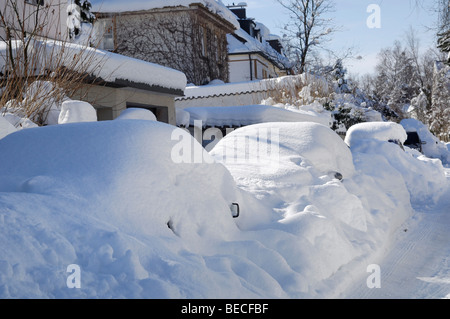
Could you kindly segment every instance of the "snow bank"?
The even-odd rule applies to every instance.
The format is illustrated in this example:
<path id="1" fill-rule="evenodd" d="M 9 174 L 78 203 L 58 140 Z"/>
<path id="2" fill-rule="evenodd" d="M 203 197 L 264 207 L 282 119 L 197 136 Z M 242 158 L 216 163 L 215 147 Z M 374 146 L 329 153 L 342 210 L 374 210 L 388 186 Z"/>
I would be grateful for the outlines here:
<path id="1" fill-rule="evenodd" d="M 316 123 L 265 123 L 245 127 L 237 129 L 220 140 L 210 152 L 215 159 L 225 164 L 239 184 L 247 190 L 254 192 L 255 188 L 267 188 L 262 193 L 278 199 L 265 204 L 269 207 L 278 207 L 279 201 L 288 202 L 292 201 L 305 192 L 301 189 L 317 183 L 322 184 L 324 180 L 329 182 L 337 178 L 344 179 L 351 178 L 354 173 L 354 167 L 350 151 L 339 136 L 327 127 Z"/>
<path id="2" fill-rule="evenodd" d="M 325 125 L 329 125 L 329 119 L 320 116 L 316 113 L 308 112 L 300 110 L 287 110 L 282 108 L 266 105 L 249 105 L 246 106 L 212 107 L 195 107 L 185 108 L 184 111 L 188 112 L 190 116 L 190 125 L 194 125 L 194 121 L 202 121 L 203 126 L 220 127 L 224 127 L 242 126 L 270 122 L 313 122 Z"/>
<path id="3" fill-rule="evenodd" d="M 236 237 L 238 229 L 230 213 L 230 203 L 244 201 L 231 176 L 222 164 L 177 164 L 171 159 L 173 146 L 180 141 L 171 136 L 181 137 L 192 143 L 192 147 L 206 158 L 208 154 L 184 131 L 163 123 L 137 120 L 122 120 L 92 123 L 77 123 L 23 130 L 9 135 L 0 141 L 0 262 L 4 270 L 0 278 L 1 298 L 48 297 L 165 298 L 231 296 L 242 297 L 259 295 L 275 281 L 242 257 L 227 256 L 225 249 L 214 249 Z M 66 269 L 69 264 L 78 264 L 82 271 L 82 289 L 68 289 L 66 285 L 67 274 Z M 248 286 L 238 283 L 247 270 L 255 274 L 259 279 Z M 272 289 L 268 296 L 285 296 L 278 288 Z M 253 207 L 259 210 L 258 202 Z"/>
<path id="4" fill-rule="evenodd" d="M 406 152 L 396 144 L 388 141 L 396 140 L 402 143 L 406 140 L 406 132 L 402 126 L 398 124 L 390 122 L 377 122 L 373 123 L 362 123 L 351 126 L 345 138 L 345 142 L 351 147 L 352 153 L 362 154 L 366 155 L 370 154 L 374 159 L 370 160 L 363 155 L 365 164 L 370 163 L 374 166 L 371 170 L 375 170 L 374 174 L 385 174 L 387 171 L 392 172 L 391 179 L 397 178 L 405 183 L 411 198 L 408 202 L 416 203 L 428 201 L 433 202 L 437 201 L 445 189 L 446 181 L 444 171 L 442 164 L 439 160 L 434 160 L 424 157 L 416 157 Z"/>
<path id="5" fill-rule="evenodd" d="M 58 120 L 58 124 L 62 124 L 80 122 L 93 122 L 97 121 L 97 113 L 94 107 L 90 104 L 83 101 L 79 101 L 71 100 L 69 101 L 64 101 L 61 105 L 61 109 Z"/>
<path id="6" fill-rule="evenodd" d="M 8 121 L 2 116 L 0 114 L 0 139 L 16 131 L 16 128 Z"/>
<path id="7" fill-rule="evenodd" d="M 236 29 L 240 28 L 237 18 L 223 3 L 221 0 L 149 0 L 145 1 L 135 0 L 131 0 L 124 3 L 123 1 L 115 0 L 104 1 L 99 0 L 95 1 L 91 1 L 93 5 L 92 12 L 121 12 L 145 10 L 149 10 L 158 8 L 182 6 L 188 7 L 192 4 L 196 4 L 196 3 L 204 5 L 208 10 L 219 15 L 234 25 Z"/>
<path id="8" fill-rule="evenodd" d="M 15 127 L 16 131 L 21 129 L 26 128 L 38 127 L 38 125 L 33 122 L 29 119 L 25 117 L 22 117 L 8 111 L 4 112 L 6 113 L 2 113 L 2 117 Z"/>
<path id="9" fill-rule="evenodd" d="M 141 108 L 128 108 L 124 110 L 123 110 L 119 116 L 115 119 L 118 120 L 131 119 L 142 120 L 157 121 L 156 116 L 149 110 Z"/>
<path id="10" fill-rule="evenodd" d="M 338 136 L 327 127 L 314 123 L 266 123 L 238 129 L 220 141 L 209 155 L 185 130 L 154 121 L 125 119 L 116 121 L 73 123 L 21 130 L 0 139 L 0 294 L 0 298 L 230 298 L 300 298 L 333 296 L 341 291 L 354 272 L 388 244 L 389 239 L 411 210 L 408 190 L 402 174 L 385 156 L 392 150 L 379 150 L 376 154 L 360 149 L 350 150 Z M 81 272 L 81 289 L 67 288 L 68 265 L 79 265 Z M 173 160 L 180 147 L 193 161 L 181 162 Z M 230 209 L 232 202 L 241 206 L 241 216 L 233 220 Z M 384 143 L 400 150 L 396 145 Z M 212 156 L 223 163 L 214 162 Z"/>
<path id="11" fill-rule="evenodd" d="M 216 203 L 208 208 L 209 217 L 204 219 L 215 218 L 223 231 L 233 226 L 228 207 L 231 203 L 234 189 L 230 176 L 222 166 L 213 164 L 205 165 L 175 164 L 171 159 L 171 151 L 176 141 L 169 142 L 173 131 L 173 126 L 148 121 L 122 120 L 92 123 L 80 123 L 23 130 L 2 139 L 0 144 L 2 165 L 0 169 L 0 190 L 6 192 L 20 192 L 64 196 L 90 202 L 95 207 L 90 216 L 109 219 L 111 223 L 120 228 L 124 228 L 133 233 L 158 233 L 167 228 L 167 223 L 171 221 L 174 231 L 180 236 L 198 236 L 196 230 L 202 227 L 199 223 L 208 202 L 202 193 L 202 200 L 195 200 L 194 194 L 184 194 L 186 183 L 198 184 L 196 192 L 207 186 L 212 200 Z M 228 185 L 228 203 L 220 190 Z M 208 233 L 215 228 L 211 225 L 204 229 L 203 233 Z M 197 151 L 202 151 L 200 145 L 195 145 Z M 187 135 L 184 131 L 180 130 L 180 134 Z M 221 234 L 217 228 L 214 233 Z"/>
<path id="12" fill-rule="evenodd" d="M 280 253 L 293 269 L 297 269 L 304 281 L 291 296 L 337 296 L 341 288 L 351 281 L 353 268 L 362 266 L 356 261 L 365 260 L 369 263 L 384 253 L 389 246 L 396 231 L 413 212 L 411 201 L 437 199 L 444 187 L 442 170 L 436 164 L 417 160 L 401 150 L 398 145 L 376 139 L 369 140 L 372 145 L 379 145 L 379 148 L 360 148 L 356 146 L 349 149 L 339 136 L 327 127 L 313 123 L 267 123 L 238 129 L 221 140 L 209 153 L 227 167 L 240 187 L 253 194 L 267 207 L 273 207 L 272 212 L 247 215 L 239 221 L 240 228 L 255 230 L 260 241 Z M 387 134 L 384 129 L 372 127 L 377 138 L 404 138 L 403 134 L 397 127 L 392 129 L 394 134 Z M 299 245 L 290 245 L 282 240 L 289 233 Z M 291 255 L 305 256 L 302 262 Z M 320 293 L 314 292 L 312 287 L 319 287 Z M 280 144 L 274 146 L 276 139 Z"/>
<path id="13" fill-rule="evenodd" d="M 224 137 L 209 153 L 223 163 L 230 171 L 239 186 L 253 194 L 267 206 L 274 208 L 269 216 L 261 213 L 253 215 L 248 214 L 238 221 L 243 229 L 259 229 L 260 240 L 283 256 L 292 268 L 297 270 L 303 281 L 297 289 L 296 294 L 315 295 L 309 288 L 327 278 L 358 255 L 358 247 L 353 245 L 343 230 L 348 227 L 357 233 L 367 231 L 366 211 L 359 198 L 348 191 L 345 185 L 345 180 L 350 180 L 355 172 L 350 151 L 339 136 L 329 128 L 316 123 L 267 123 L 240 128 Z"/>
<path id="14" fill-rule="evenodd" d="M 351 126 L 346 134 L 345 143 L 351 147 L 357 143 L 363 143 L 363 141 L 369 139 L 369 140 L 374 139 L 381 141 L 387 141 L 391 140 L 394 141 L 398 141 L 403 144 L 407 139 L 407 135 L 405 131 L 402 126 L 396 123 L 392 122 L 364 122 L 366 123 L 361 123 Z"/>
<path id="15" fill-rule="evenodd" d="M 443 164 L 450 164 L 450 153 L 447 148 L 446 144 L 441 141 L 435 136 L 431 133 L 426 125 L 419 121 L 415 119 L 403 119 L 400 123 L 406 131 L 413 131 L 417 132 L 420 138 L 425 144 L 422 145 L 423 152 L 427 157 L 440 159 Z"/>

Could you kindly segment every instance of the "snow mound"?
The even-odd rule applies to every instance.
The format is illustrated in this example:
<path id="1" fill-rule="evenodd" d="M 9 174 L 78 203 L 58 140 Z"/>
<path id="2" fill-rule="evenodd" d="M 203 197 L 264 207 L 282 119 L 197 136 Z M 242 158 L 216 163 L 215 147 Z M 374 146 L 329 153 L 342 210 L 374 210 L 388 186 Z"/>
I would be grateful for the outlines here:
<path id="1" fill-rule="evenodd" d="M 7 120 L 2 116 L 0 116 L 0 139 L 16 131 L 16 128 Z"/>
<path id="2" fill-rule="evenodd" d="M 232 178 L 221 164 L 175 164 L 171 159 L 171 150 L 176 141 L 169 140 L 173 131 L 173 126 L 148 121 L 122 120 L 93 123 L 79 123 L 24 130 L 15 133 L 1 140 L 0 190 L 4 192 L 20 192 L 69 197 L 96 206 L 89 216 L 107 220 L 120 229 L 124 228 L 131 233 L 153 234 L 160 233 L 167 233 L 167 223 L 172 223 L 172 230 L 182 237 L 199 236 L 197 232 L 210 233 L 219 234 L 234 226 L 228 206 L 235 200 Z M 191 194 L 186 192 L 186 185 L 196 185 Z M 196 144 L 196 151 L 202 151 L 201 146 Z M 222 188 L 227 188 L 228 192 L 222 193 Z M 215 223 L 206 222 L 211 218 Z M 209 201 L 204 195 L 211 196 Z M 180 134 L 186 134 L 180 129 Z M 209 217 L 204 216 L 207 211 Z"/>
<path id="3" fill-rule="evenodd" d="M 406 139 L 406 132 L 401 125 L 394 123 L 363 123 L 351 126 L 345 138 L 345 142 L 350 145 L 353 155 L 358 154 L 359 161 L 366 163 L 372 163 L 371 173 L 368 175 L 380 175 L 392 180 L 397 179 L 402 183 L 404 183 L 410 195 L 410 199 L 404 198 L 404 202 L 410 202 L 415 203 L 428 201 L 432 202 L 436 202 L 443 193 L 446 183 L 444 169 L 440 160 L 435 160 L 421 156 L 416 156 L 404 151 L 398 144 L 388 142 L 397 140 L 403 143 Z M 401 193 L 401 186 L 397 191 Z M 372 159 L 366 158 L 368 154 Z M 385 173 L 390 172 L 391 177 Z"/>
<path id="4" fill-rule="evenodd" d="M 351 229 L 357 233 L 366 233 L 368 229 L 367 211 L 360 199 L 347 189 L 346 181 L 351 179 L 355 172 L 352 156 L 349 149 L 338 135 L 329 128 L 316 123 L 266 123 L 239 128 L 219 141 L 209 153 L 227 167 L 240 187 L 253 194 L 267 207 L 272 207 L 273 211 L 266 213 L 248 214 L 238 221 L 242 229 L 255 229 L 276 232 L 272 235 L 280 239 L 290 235 L 298 244 L 288 245 L 277 240 L 272 244 L 267 243 L 270 239 L 265 240 L 260 238 L 266 245 L 275 246 L 294 269 L 301 268 L 300 274 L 308 279 L 305 286 L 296 288 L 306 293 L 309 289 L 308 285 L 322 281 L 344 265 L 360 254 L 357 246 L 353 246 L 343 229 Z M 301 263 L 294 257 L 288 255 L 305 256 L 307 260 Z M 264 237 L 264 231 L 260 231 L 259 236 Z"/>
<path id="5" fill-rule="evenodd" d="M 235 202 L 242 204 L 243 214 L 247 208 L 265 210 L 253 199 L 245 200 L 245 194 L 237 189 L 232 177 L 222 164 L 214 163 L 176 163 L 171 159 L 173 146 L 178 142 L 172 139 L 173 134 L 192 142 L 191 148 L 206 158 L 210 155 L 185 131 L 163 123 L 140 120 L 122 120 L 109 122 L 74 123 L 21 130 L 0 140 L 0 262 L 2 269 L 0 298 L 143 298 L 224 297 L 232 295 L 238 297 L 254 297 L 259 296 L 286 297 L 273 278 L 245 257 L 233 252 L 247 246 L 259 253 L 265 249 L 250 241 L 244 244 L 231 244 L 230 240 L 239 238 L 238 229 L 231 215 L 230 205 Z M 67 266 L 77 264 L 82 272 L 82 289 L 70 289 L 66 286 Z M 254 274 L 247 278 L 247 272 Z"/>
<path id="6" fill-rule="evenodd" d="M 350 151 L 339 136 L 329 128 L 315 123 L 269 123 L 249 126 L 235 130 L 217 143 L 210 153 L 217 161 L 223 162 L 241 187 L 254 194 L 264 202 L 266 207 L 277 207 L 282 203 L 288 206 L 287 212 L 302 210 L 309 205 L 315 205 L 316 213 L 329 214 L 357 229 L 366 229 L 362 208 L 357 198 L 350 196 L 339 180 L 351 178 L 355 171 Z M 243 217 L 247 227 L 251 227 L 251 223 L 258 225 L 265 220 L 269 220 L 274 217 L 263 216 L 259 214 L 258 218 L 252 219 L 248 216 Z M 343 206 L 339 204 L 340 200 L 346 198 L 341 202 Z"/>
<path id="7" fill-rule="evenodd" d="M 10 112 L 6 112 L 2 114 L 2 117 L 8 121 L 9 123 L 13 125 L 16 130 L 18 130 L 26 128 L 38 127 L 38 125 L 33 122 L 29 119 L 28 118 L 19 116 Z"/>
<path id="8" fill-rule="evenodd" d="M 398 141 L 401 143 L 405 142 L 407 138 L 407 134 L 401 125 L 393 122 L 364 122 L 351 126 L 346 134 L 345 143 L 351 147 L 362 140 L 369 139 L 375 139 L 381 141 L 390 141 L 388 140 Z"/>
<path id="9" fill-rule="evenodd" d="M 317 123 L 305 122 L 286 123 L 278 122 L 271 122 L 253 125 L 237 129 L 218 142 L 211 153 L 216 159 L 226 163 L 245 163 L 254 157 L 260 161 L 271 160 L 277 171 L 283 164 L 285 159 L 288 158 L 288 164 L 313 166 L 320 174 L 327 174 L 331 172 L 339 172 L 346 178 L 351 177 L 354 172 L 351 153 L 340 137 L 328 127 Z M 271 150 L 268 157 L 260 151 Z M 260 167 L 263 172 L 265 167 Z"/>
<path id="10" fill-rule="evenodd" d="M 58 120 L 58 124 L 74 123 L 79 122 L 93 122 L 97 121 L 97 113 L 95 109 L 92 105 L 87 102 L 81 101 L 71 100 L 62 102 Z"/>
<path id="11" fill-rule="evenodd" d="M 157 121 L 156 116 L 149 110 L 141 108 L 128 108 L 124 110 L 123 110 L 120 115 L 115 119 L 117 120 L 130 119 L 154 121 Z"/>
<path id="12" fill-rule="evenodd" d="M 336 296 L 345 288 L 346 282 L 365 269 L 375 253 L 384 252 L 391 236 L 411 210 L 404 174 L 390 162 L 388 155 L 393 149 L 351 149 L 330 129 L 315 123 L 267 123 L 239 129 L 222 139 L 209 154 L 184 130 L 159 122 L 142 120 L 73 123 L 20 130 L 0 139 L 0 298 L 230 298 L 303 298 Z M 67 287 L 68 266 L 77 264 L 81 271 L 81 290 Z M 181 144 L 197 161 L 179 163 L 172 157 Z M 408 156 L 419 162 L 394 144 L 372 140 L 400 151 L 391 156 Z M 241 216 L 234 220 L 229 209 L 234 202 L 241 206 Z M 340 172 L 344 178 L 340 180 L 334 171 Z M 232 136 L 246 136 L 245 140 L 236 139 Z M 237 184 L 252 194 L 242 191 Z"/>

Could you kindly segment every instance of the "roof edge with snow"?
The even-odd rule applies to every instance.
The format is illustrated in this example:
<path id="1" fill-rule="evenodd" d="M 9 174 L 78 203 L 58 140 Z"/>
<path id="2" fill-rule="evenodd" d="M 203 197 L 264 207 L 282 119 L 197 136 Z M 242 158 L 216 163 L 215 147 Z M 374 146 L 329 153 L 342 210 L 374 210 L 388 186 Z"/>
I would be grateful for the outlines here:
<path id="1" fill-rule="evenodd" d="M 132 8 L 126 5 L 116 5 L 101 7 L 97 10 L 92 10 L 97 17 L 108 17 L 117 14 L 136 14 L 165 9 L 182 8 L 191 8 L 196 6 L 213 14 L 217 15 L 218 18 L 231 25 L 231 30 L 236 29 L 240 29 L 240 25 L 235 15 L 225 6 L 215 1 L 211 0 L 166 0 L 163 2 L 153 1 L 155 4 L 151 4 L 152 1 L 147 1 L 145 4 Z"/>

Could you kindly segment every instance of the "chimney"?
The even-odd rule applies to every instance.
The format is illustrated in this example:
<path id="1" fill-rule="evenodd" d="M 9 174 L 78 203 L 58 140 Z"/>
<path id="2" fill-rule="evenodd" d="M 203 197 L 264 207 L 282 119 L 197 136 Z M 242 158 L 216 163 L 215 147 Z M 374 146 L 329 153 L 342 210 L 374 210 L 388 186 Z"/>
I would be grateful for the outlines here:
<path id="1" fill-rule="evenodd" d="M 238 18 L 238 19 L 243 20 L 247 19 L 246 12 L 247 3 L 245 2 L 240 2 L 236 5 L 234 4 L 227 6 Z"/>

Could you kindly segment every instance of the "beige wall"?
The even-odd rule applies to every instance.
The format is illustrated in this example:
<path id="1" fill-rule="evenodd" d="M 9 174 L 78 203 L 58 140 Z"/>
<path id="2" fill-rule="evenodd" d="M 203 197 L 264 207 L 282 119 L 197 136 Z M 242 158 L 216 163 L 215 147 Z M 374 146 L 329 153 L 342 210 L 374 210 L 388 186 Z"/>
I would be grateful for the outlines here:
<path id="1" fill-rule="evenodd" d="M 254 80 L 258 80 L 270 78 L 274 78 L 286 75 L 286 71 L 282 71 L 271 62 L 265 58 L 258 54 L 251 54 L 249 58 L 249 54 L 234 54 L 229 56 L 229 71 L 230 73 L 229 78 L 231 83 L 247 81 Z M 252 73 L 250 75 L 250 62 L 251 66 Z"/>

